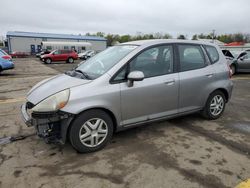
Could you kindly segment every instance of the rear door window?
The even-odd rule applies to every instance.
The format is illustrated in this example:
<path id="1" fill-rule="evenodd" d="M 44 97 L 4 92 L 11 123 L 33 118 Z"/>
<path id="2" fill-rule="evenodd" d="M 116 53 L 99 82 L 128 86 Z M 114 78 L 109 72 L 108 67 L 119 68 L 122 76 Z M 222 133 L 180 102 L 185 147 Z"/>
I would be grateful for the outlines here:
<path id="1" fill-rule="evenodd" d="M 182 44 L 178 45 L 179 58 L 180 66 L 180 72 L 185 71 L 199 69 L 205 67 L 206 65 L 204 55 L 201 46 L 197 45 Z"/>
<path id="2" fill-rule="evenodd" d="M 219 60 L 219 56 L 218 52 L 216 48 L 212 46 L 207 46 L 206 44 L 205 48 L 207 52 L 209 57 L 212 64 L 217 62 Z"/>

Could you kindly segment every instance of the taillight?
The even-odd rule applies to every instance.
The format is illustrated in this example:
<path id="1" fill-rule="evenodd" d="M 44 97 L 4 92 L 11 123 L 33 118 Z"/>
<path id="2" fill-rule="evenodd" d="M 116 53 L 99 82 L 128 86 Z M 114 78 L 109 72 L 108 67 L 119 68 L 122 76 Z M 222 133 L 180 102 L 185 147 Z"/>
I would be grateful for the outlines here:
<path id="1" fill-rule="evenodd" d="M 233 74 L 231 69 L 229 65 L 227 63 L 229 77 L 231 79 Z"/>
<path id="2" fill-rule="evenodd" d="M 11 57 L 7 55 L 3 56 L 2 57 L 2 58 L 7 60 L 11 60 Z"/>

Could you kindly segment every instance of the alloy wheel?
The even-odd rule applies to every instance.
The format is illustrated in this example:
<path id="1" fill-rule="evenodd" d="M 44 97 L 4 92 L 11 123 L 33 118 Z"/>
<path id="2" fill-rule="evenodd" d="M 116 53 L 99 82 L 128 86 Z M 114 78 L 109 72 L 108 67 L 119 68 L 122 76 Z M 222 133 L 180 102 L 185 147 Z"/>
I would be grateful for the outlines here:
<path id="1" fill-rule="evenodd" d="M 210 105 L 210 111 L 213 116 L 217 116 L 223 111 L 224 105 L 224 100 L 222 96 L 220 95 L 215 95 L 212 99 Z"/>
<path id="2" fill-rule="evenodd" d="M 88 147 L 95 147 L 101 144 L 105 139 L 108 133 L 108 127 L 106 123 L 103 119 L 98 118 L 94 118 L 85 122 L 82 126 L 79 132 L 79 137 L 82 144 Z"/>
<path id="3" fill-rule="evenodd" d="M 46 63 L 49 64 L 51 63 L 51 60 L 50 59 L 46 59 Z"/>
<path id="4" fill-rule="evenodd" d="M 73 63 L 73 59 L 71 58 L 70 57 L 68 61 L 70 62 L 68 63 Z"/>

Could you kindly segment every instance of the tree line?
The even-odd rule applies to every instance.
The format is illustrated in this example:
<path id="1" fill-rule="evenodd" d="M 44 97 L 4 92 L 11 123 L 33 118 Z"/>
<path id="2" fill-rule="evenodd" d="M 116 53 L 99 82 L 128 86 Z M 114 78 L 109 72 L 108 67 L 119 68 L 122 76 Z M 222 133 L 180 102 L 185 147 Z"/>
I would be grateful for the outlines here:
<path id="1" fill-rule="evenodd" d="M 173 38 L 170 34 L 166 33 L 162 33 L 158 32 L 149 34 L 145 34 L 140 32 L 138 32 L 134 35 L 130 35 L 128 34 L 124 35 L 114 34 L 106 34 L 103 32 L 99 32 L 95 33 L 86 33 L 87 36 L 98 36 L 103 37 L 107 39 L 107 45 L 110 46 L 117 44 L 115 43 L 120 43 L 138 40 L 155 39 L 171 39 Z M 250 42 L 250 34 L 234 33 L 236 34 L 227 34 L 215 35 L 212 33 L 208 34 L 204 34 L 202 33 L 200 34 L 196 34 L 192 36 L 192 40 L 205 39 L 216 39 L 220 41 L 225 43 L 238 42 L 246 42 L 246 43 Z M 188 39 L 187 35 L 181 34 L 177 36 L 177 39 Z"/>

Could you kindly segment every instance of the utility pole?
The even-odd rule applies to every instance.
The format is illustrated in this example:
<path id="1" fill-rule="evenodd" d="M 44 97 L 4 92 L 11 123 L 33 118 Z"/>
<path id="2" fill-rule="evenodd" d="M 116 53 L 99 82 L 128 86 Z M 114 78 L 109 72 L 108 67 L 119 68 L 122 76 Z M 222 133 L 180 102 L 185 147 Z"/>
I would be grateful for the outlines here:
<path id="1" fill-rule="evenodd" d="M 215 29 L 213 29 L 212 32 L 212 41 L 214 44 L 215 34 Z"/>

